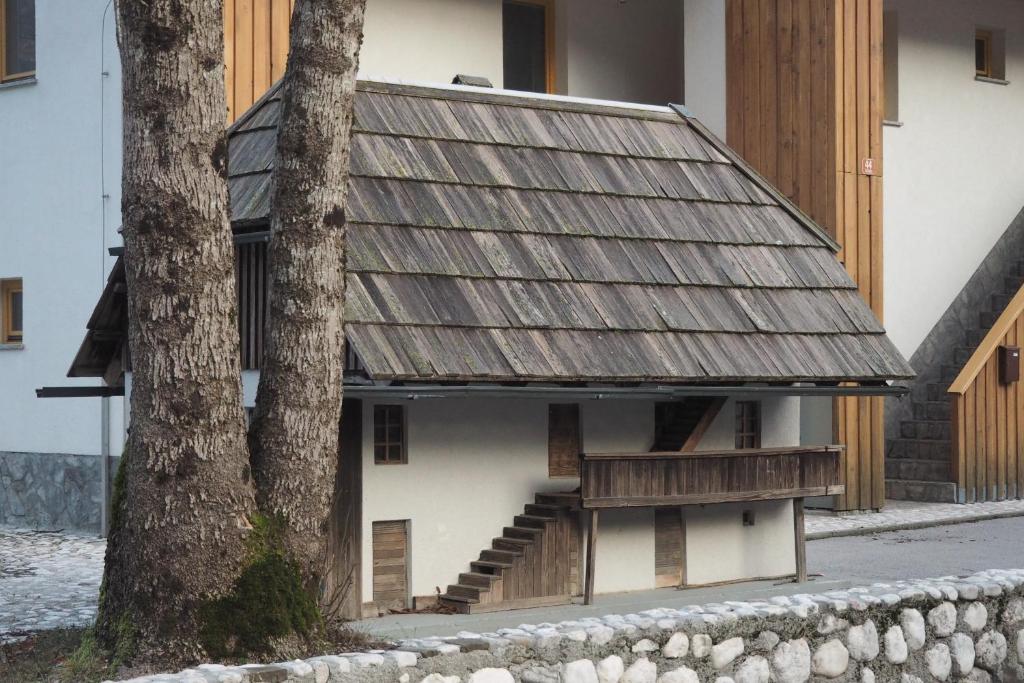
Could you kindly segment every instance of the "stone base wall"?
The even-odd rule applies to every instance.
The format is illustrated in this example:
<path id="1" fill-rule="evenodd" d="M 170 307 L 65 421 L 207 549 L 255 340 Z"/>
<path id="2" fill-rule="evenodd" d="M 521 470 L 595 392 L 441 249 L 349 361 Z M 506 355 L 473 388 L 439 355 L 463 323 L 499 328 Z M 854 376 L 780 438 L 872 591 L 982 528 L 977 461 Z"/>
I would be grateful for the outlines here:
<path id="1" fill-rule="evenodd" d="M 70 530 L 92 533 L 100 533 L 102 495 L 101 478 L 101 456 L 65 454 L 0 452 L 0 526 L 45 530 Z M 120 459 L 113 456 L 110 460 L 112 478 Z"/>
<path id="2" fill-rule="evenodd" d="M 458 637 L 409 640 L 394 643 L 394 649 L 320 657 L 280 664 L 233 667 L 206 665 L 180 673 L 134 679 L 154 683 L 254 683 L 258 681 L 299 681 L 323 683 L 785 683 L 823 682 L 864 683 L 914 683 L 956 681 L 1012 683 L 1024 681 L 1024 569 L 988 571 L 972 576 L 874 585 L 868 588 L 775 598 L 760 602 L 733 602 L 675 609 L 652 609 L 639 614 L 580 619 L 553 624 L 527 625 L 481 634 L 462 632 Z"/>

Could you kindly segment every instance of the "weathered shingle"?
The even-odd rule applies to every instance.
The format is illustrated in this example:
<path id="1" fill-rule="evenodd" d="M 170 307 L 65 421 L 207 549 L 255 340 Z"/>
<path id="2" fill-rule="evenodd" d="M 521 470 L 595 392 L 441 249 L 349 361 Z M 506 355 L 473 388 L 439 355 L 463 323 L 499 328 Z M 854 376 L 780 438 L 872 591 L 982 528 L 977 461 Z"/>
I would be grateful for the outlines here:
<path id="1" fill-rule="evenodd" d="M 672 111 L 608 106 L 460 90 L 362 83 L 356 98 L 349 200 L 347 332 L 371 376 L 381 380 L 702 382 L 713 381 L 874 381 L 909 377 L 914 373 L 889 341 L 822 234 L 789 209 L 776 192 L 732 162 L 718 142 Z M 273 90 L 232 128 L 230 135 L 230 184 L 234 222 L 245 224 L 267 222 L 279 98 Z"/>

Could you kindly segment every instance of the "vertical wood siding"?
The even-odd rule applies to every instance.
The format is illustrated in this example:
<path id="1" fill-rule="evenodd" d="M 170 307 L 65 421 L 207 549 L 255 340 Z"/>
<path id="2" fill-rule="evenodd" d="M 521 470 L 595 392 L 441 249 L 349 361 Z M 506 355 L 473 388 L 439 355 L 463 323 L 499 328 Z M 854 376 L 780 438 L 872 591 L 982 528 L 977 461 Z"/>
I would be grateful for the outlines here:
<path id="1" fill-rule="evenodd" d="M 1024 341 L 1024 288 L 1022 288 L 1003 312 L 950 387 L 952 432 L 951 437 L 951 476 L 957 484 L 959 501 L 968 503 L 1018 498 L 1024 495 L 1024 428 L 1024 385 L 1021 381 L 1005 384 L 1000 380 L 998 351 L 1000 346 L 1020 346 Z"/>
<path id="2" fill-rule="evenodd" d="M 229 124 L 243 113 L 284 74 L 289 44 L 289 23 L 295 0 L 224 0 L 225 77 Z"/>
<path id="3" fill-rule="evenodd" d="M 879 320 L 883 309 L 882 274 L 882 0 L 727 0 L 727 142 L 837 240 L 842 247 L 839 256 Z M 884 505 L 884 423 L 882 398 L 838 398 L 835 405 L 837 440 L 847 446 L 843 465 L 847 493 L 838 499 L 838 509 L 876 509 Z M 862 165 L 865 158 L 874 159 L 874 175 L 864 175 Z"/>

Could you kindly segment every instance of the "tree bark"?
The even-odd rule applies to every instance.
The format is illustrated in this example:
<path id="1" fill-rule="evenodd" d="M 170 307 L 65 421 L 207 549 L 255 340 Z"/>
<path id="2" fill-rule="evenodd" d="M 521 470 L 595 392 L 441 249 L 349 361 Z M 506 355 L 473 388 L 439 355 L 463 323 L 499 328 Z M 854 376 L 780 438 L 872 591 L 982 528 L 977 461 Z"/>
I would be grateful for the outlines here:
<path id="1" fill-rule="evenodd" d="M 201 606 L 229 592 L 247 559 L 247 541 L 255 507 L 242 404 L 233 247 L 227 211 L 225 112 L 222 7 L 218 0 L 120 0 L 117 9 L 123 81 L 123 227 L 128 288 L 129 332 L 132 365 L 131 430 L 117 482 L 97 628 L 99 643 L 123 656 L 163 663 L 200 659 L 204 653 L 198 639 Z"/>
<path id="2" fill-rule="evenodd" d="M 305 585 L 312 595 L 321 590 L 326 567 L 326 530 L 337 467 L 344 350 L 345 240 L 345 208 L 349 171 L 349 144 L 365 0 L 297 0 L 292 17 L 289 59 L 283 87 L 283 106 L 275 165 L 269 257 L 269 312 L 255 414 L 249 437 L 259 506 L 266 513 L 282 521 L 284 547 L 298 566 Z"/>

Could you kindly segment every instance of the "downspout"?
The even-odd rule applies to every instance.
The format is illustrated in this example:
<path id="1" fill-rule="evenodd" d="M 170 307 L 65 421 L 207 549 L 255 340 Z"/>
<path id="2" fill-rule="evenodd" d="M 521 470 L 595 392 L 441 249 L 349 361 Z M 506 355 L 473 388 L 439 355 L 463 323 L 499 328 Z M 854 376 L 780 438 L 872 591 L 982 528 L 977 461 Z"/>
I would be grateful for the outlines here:
<path id="1" fill-rule="evenodd" d="M 110 74 L 106 66 L 104 45 L 107 21 L 114 0 L 108 0 L 102 15 L 99 45 L 100 49 L 101 78 L 100 83 L 100 162 L 101 196 L 101 291 L 106 282 L 107 264 L 106 236 L 107 232 L 106 217 L 107 204 L 110 198 L 106 188 L 105 159 L 105 133 L 106 111 L 105 105 L 106 81 Z M 109 530 L 110 435 L 111 421 L 110 397 L 102 397 L 101 402 L 100 487 L 100 514 L 99 537 L 106 537 Z"/>

